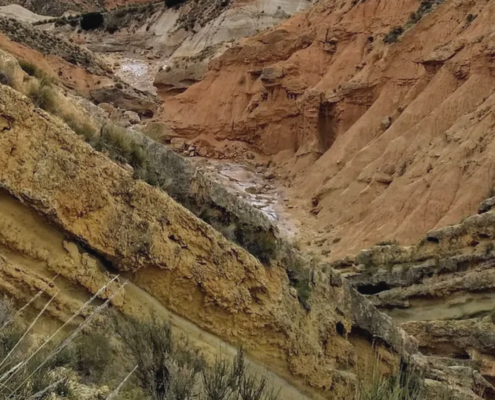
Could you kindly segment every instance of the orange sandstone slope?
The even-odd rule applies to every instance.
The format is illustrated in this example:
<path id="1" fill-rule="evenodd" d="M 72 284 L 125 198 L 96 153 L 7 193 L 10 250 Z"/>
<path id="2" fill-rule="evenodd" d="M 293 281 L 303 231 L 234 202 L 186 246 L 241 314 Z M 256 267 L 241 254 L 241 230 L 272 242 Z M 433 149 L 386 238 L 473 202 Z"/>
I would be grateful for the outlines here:
<path id="1" fill-rule="evenodd" d="M 323 0 L 310 9 L 295 16 L 277 27 L 245 40 L 211 63 L 205 79 L 182 94 L 168 99 L 162 109 L 161 117 L 183 136 L 211 135 L 218 139 L 243 140 L 264 154 L 273 155 L 279 166 L 290 177 L 293 196 L 304 199 L 313 214 L 308 224 L 324 233 L 329 241 L 336 238 L 331 257 L 339 257 L 381 240 L 397 239 L 405 244 L 416 240 L 428 230 L 455 222 L 474 211 L 481 200 L 487 197 L 493 185 L 495 144 L 493 140 L 495 117 L 490 106 L 495 86 L 495 2 L 487 0 L 345 0 Z M 384 39 L 395 27 L 401 27 L 405 32 L 389 35 L 385 44 Z"/>

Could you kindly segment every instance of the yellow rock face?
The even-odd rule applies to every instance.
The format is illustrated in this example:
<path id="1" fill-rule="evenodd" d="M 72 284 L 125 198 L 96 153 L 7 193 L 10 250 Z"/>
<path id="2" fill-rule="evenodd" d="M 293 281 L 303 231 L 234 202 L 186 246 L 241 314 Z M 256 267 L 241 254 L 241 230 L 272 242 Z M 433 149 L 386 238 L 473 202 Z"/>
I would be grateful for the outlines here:
<path id="1" fill-rule="evenodd" d="M 359 361 L 372 351 L 371 343 L 363 332 L 368 330 L 371 336 L 381 337 L 390 346 L 381 349 L 385 366 L 394 366 L 396 353 L 406 355 L 415 351 L 414 342 L 383 315 L 378 313 L 333 272 L 314 274 L 310 313 L 304 310 L 289 289 L 288 280 L 282 265 L 267 270 L 252 256 L 226 239 L 159 190 L 132 178 L 131 173 L 95 151 L 64 125 L 41 110 L 35 109 L 25 97 L 5 86 L 0 86 L 0 119 L 5 122 L 0 134 L 0 183 L 3 188 L 0 248 L 5 255 L 4 274 L 19 264 L 17 272 L 29 279 L 45 281 L 56 273 L 92 294 L 108 279 L 99 262 L 126 274 L 129 278 L 171 310 L 230 343 L 243 344 L 256 359 L 269 365 L 272 370 L 290 379 L 316 397 L 339 393 L 344 397 L 351 377 L 359 370 Z M 113 305 L 131 309 L 128 291 L 123 298 L 115 297 Z M 99 256 L 89 256 L 84 248 L 88 248 Z"/>

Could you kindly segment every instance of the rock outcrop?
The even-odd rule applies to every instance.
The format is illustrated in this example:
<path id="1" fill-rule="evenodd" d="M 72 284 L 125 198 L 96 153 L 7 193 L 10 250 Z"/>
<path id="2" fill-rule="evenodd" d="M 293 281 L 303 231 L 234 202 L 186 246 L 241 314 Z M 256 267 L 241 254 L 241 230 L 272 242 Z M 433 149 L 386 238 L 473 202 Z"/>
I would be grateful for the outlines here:
<path id="1" fill-rule="evenodd" d="M 50 19 L 50 17 L 39 15 L 28 10 L 21 6 L 17 4 L 12 4 L 5 6 L 0 6 L 0 15 L 4 17 L 12 18 L 20 20 L 24 22 L 32 23 L 44 21 Z"/>
<path id="2" fill-rule="evenodd" d="M 154 160 L 154 172 L 157 185 L 179 203 L 201 218 L 234 241 L 248 249 L 256 247 L 260 243 L 270 244 L 271 258 L 284 251 L 284 241 L 279 235 L 277 227 L 263 212 L 244 201 L 237 192 L 228 189 L 198 169 L 196 165 L 187 159 L 177 154 L 170 148 L 138 132 L 134 132 L 133 135 L 137 142 L 142 145 L 148 159 Z"/>
<path id="3" fill-rule="evenodd" d="M 160 117 L 179 135 L 190 139 L 203 135 L 220 140 L 245 141 L 257 152 L 272 156 L 294 189 L 291 193 L 296 200 L 304 200 L 306 210 L 312 212 L 303 223 L 303 229 L 322 231 L 332 245 L 331 257 L 335 259 L 383 240 L 398 240 L 405 243 L 417 241 L 426 231 L 456 222 L 473 212 L 493 186 L 493 171 L 491 159 L 493 107 L 493 25 L 489 20 L 494 11 L 495 3 L 482 0 L 463 2 L 455 0 L 418 2 L 414 0 L 394 1 L 369 0 L 349 2 L 322 1 L 274 28 L 239 43 L 211 62 L 205 78 L 182 94 L 166 99 Z"/>
<path id="4" fill-rule="evenodd" d="M 407 331 L 419 340 L 420 347 L 426 354 L 463 359 L 470 359 L 480 363 L 483 375 L 494 381 L 494 369 L 495 343 L 493 315 L 493 289 L 495 285 L 495 249 L 494 213 L 486 207 L 493 199 L 485 200 L 480 208 L 483 213 L 469 217 L 460 224 L 429 232 L 417 246 L 402 247 L 394 243 L 383 243 L 358 254 L 355 259 L 347 259 L 333 263 L 355 287 L 379 308 L 386 312 Z"/>
<path id="5" fill-rule="evenodd" d="M 2 199 L 7 218 L 1 221 L 7 226 L 1 229 L 0 247 L 27 254 L 65 276 L 79 280 L 89 292 L 99 285 L 97 276 L 94 281 L 81 274 L 72 275 L 72 268 L 77 271 L 80 265 L 95 266 L 77 250 L 78 246 L 89 249 L 120 272 L 129 271 L 129 277 L 170 309 L 232 343 L 244 344 L 256 359 L 263 361 L 278 373 L 290 379 L 314 397 L 348 398 L 349 384 L 368 356 L 379 350 L 384 367 L 393 368 L 399 359 L 408 360 L 416 351 L 415 341 L 392 323 L 390 318 L 379 312 L 334 271 L 316 272 L 312 279 L 311 311 L 304 310 L 289 288 L 288 281 L 282 265 L 267 269 L 244 250 L 232 244 L 161 191 L 133 178 L 130 172 L 95 151 L 66 126 L 39 109 L 35 109 L 26 98 L 6 86 L 0 86 L 0 184 L 3 191 Z M 61 241 L 35 229 L 30 231 L 35 238 L 25 243 L 16 233 L 15 220 L 19 202 L 39 214 L 67 237 L 65 249 L 72 259 L 63 257 L 64 249 L 59 249 L 61 257 L 50 258 L 49 252 L 37 252 L 40 236 L 46 241 Z M 5 275 L 11 262 L 21 262 L 19 258 L 3 250 L 7 258 L 3 263 Z M 16 279 L 9 279 L 12 285 L 23 284 Z M 32 268 L 33 263 L 25 263 L 23 269 Z"/>
<path id="6" fill-rule="evenodd" d="M 109 87 L 95 88 L 90 94 L 95 103 L 107 103 L 111 104 L 115 107 L 134 112 L 140 115 L 138 116 L 152 118 L 158 106 L 156 99 L 151 95 L 147 93 L 139 91 L 133 88 L 128 86 L 125 89 L 121 84 L 120 87 L 116 86 Z"/>
<path id="7" fill-rule="evenodd" d="M 169 68 L 163 68 L 156 76 L 154 84 L 162 95 L 166 96 L 184 91 L 188 87 L 202 79 L 206 71 L 208 63 L 212 58 L 218 56 L 231 47 L 233 41 L 253 35 L 280 22 L 311 4 L 311 0 L 270 1 L 260 0 L 238 1 L 225 1 L 217 0 L 213 2 L 209 1 L 191 2 L 183 8 L 177 20 L 176 27 L 169 33 L 167 38 L 155 40 L 158 46 L 170 46 L 170 42 L 177 43 L 176 47 L 164 63 Z"/>

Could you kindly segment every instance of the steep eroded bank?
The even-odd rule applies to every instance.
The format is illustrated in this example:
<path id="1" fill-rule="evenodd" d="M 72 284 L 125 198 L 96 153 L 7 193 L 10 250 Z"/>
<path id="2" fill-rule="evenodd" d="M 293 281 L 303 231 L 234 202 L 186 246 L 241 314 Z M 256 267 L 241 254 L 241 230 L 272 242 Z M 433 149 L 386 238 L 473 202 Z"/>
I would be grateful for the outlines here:
<path id="1" fill-rule="evenodd" d="M 493 76 L 493 25 L 489 21 L 495 10 L 493 2 L 482 0 L 465 2 L 453 0 L 424 2 L 426 7 L 414 0 L 394 1 L 367 0 L 362 2 L 344 1 L 323 1 L 272 29 L 245 40 L 211 62 L 204 80 L 181 94 L 167 99 L 161 111 L 161 118 L 173 128 L 178 135 L 192 139 L 204 135 L 220 140 L 246 142 L 255 150 L 274 157 L 280 177 L 288 179 L 293 198 L 308 211 L 303 218 L 304 230 L 321 231 L 331 245 L 331 258 L 336 259 L 382 240 L 413 242 L 430 229 L 456 222 L 475 211 L 480 201 L 487 196 L 493 182 L 491 148 L 490 105 L 495 83 Z M 390 35 L 394 27 L 402 27 L 404 33 L 398 30 Z"/>

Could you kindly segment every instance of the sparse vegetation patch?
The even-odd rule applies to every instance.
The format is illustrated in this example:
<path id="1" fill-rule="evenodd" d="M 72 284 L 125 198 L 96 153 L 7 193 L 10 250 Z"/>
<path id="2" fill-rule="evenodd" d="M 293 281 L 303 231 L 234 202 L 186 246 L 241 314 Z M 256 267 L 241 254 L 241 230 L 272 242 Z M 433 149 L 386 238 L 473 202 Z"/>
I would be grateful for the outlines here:
<path id="1" fill-rule="evenodd" d="M 384 42 L 388 44 L 390 44 L 398 41 L 399 37 L 401 36 L 404 31 L 404 29 L 402 27 L 398 26 L 393 28 L 392 28 L 390 32 L 384 37 Z"/>
<path id="2" fill-rule="evenodd" d="M 19 64 L 22 70 L 28 74 L 29 75 L 35 77 L 39 79 L 45 78 L 47 76 L 45 72 L 33 63 L 23 60 L 19 60 Z"/>
<path id="3" fill-rule="evenodd" d="M 79 399 L 76 386 L 86 385 L 86 392 L 105 386 L 109 388 L 103 398 L 99 396 L 93 398 L 156 400 L 190 400 L 198 398 L 205 400 L 275 400 L 278 395 L 264 375 L 253 375 L 250 371 L 242 350 L 231 360 L 219 357 L 208 366 L 199 350 L 190 345 L 186 339 L 174 336 L 168 323 L 155 317 L 147 320 L 140 320 L 122 315 L 116 312 L 108 312 L 90 324 L 84 322 L 59 337 L 55 335 L 37 342 L 32 341 L 31 328 L 18 319 L 14 308 L 10 302 L 4 299 L 0 303 L 0 369 L 2 380 L 0 387 L 0 398 L 16 400 L 37 399 Z M 50 303 L 49 299 L 33 322 L 40 318 Z M 91 315 L 104 310 L 99 307 Z M 87 302 L 85 307 L 91 308 Z"/>
<path id="4" fill-rule="evenodd" d="M 357 400 L 426 400 L 425 393 L 420 377 L 412 371 L 405 369 L 397 374 L 390 376 L 383 376 L 374 371 L 373 376 L 368 382 L 359 382 Z"/>
<path id="5" fill-rule="evenodd" d="M 391 29 L 389 33 L 385 36 L 383 40 L 386 44 L 390 44 L 394 43 L 398 41 L 400 37 L 407 29 L 416 24 L 424 17 L 428 14 L 436 7 L 444 2 L 446 0 L 422 0 L 419 7 L 417 11 L 413 12 L 410 16 L 408 21 L 404 27 L 401 26 L 397 26 Z"/>
<path id="6" fill-rule="evenodd" d="M 81 122 L 77 120 L 74 116 L 70 115 L 64 115 L 62 117 L 66 123 L 74 132 L 83 137 L 89 144 L 94 143 L 95 138 L 96 140 L 97 133 L 91 124 L 87 122 Z"/>

